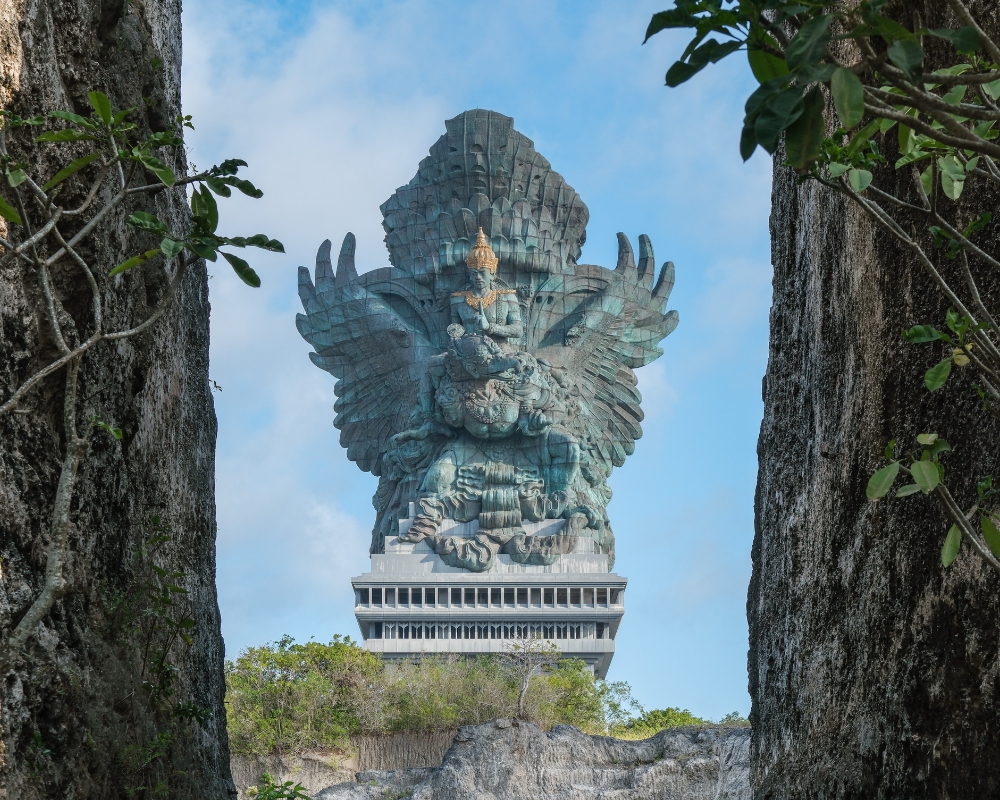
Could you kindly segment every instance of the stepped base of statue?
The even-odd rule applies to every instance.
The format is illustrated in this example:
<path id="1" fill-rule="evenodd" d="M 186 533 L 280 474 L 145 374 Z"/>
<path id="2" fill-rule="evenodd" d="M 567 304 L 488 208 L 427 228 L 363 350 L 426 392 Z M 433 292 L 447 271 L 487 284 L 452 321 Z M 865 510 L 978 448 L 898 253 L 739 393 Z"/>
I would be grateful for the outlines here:
<path id="1" fill-rule="evenodd" d="M 352 579 L 356 604 L 355 614 L 367 649 L 391 660 L 454 654 L 470 656 L 504 652 L 518 639 L 541 639 L 553 642 L 565 657 L 581 658 L 601 677 L 605 676 L 614 653 L 614 642 L 623 614 L 626 579 L 609 571 L 609 556 L 595 552 L 594 540 L 581 536 L 553 564 L 528 564 L 515 562 L 510 555 L 499 554 L 486 571 L 476 572 L 447 565 L 426 541 L 409 542 L 392 535 L 385 540 L 385 554 L 372 554 L 371 572 Z M 526 521 L 521 522 L 527 536 L 555 535 L 566 525 L 566 520 Z M 444 520 L 438 534 L 453 537 L 474 537 L 479 531 L 478 521 L 463 523 Z M 412 503 L 409 518 L 399 521 L 399 533 L 404 536 L 416 518 Z"/>

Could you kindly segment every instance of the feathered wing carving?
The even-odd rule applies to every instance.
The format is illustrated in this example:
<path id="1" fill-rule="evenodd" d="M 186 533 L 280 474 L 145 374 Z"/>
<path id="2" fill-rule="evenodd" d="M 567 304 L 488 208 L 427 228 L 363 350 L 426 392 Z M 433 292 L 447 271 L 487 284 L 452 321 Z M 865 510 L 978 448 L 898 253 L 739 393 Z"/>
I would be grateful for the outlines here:
<path id="1" fill-rule="evenodd" d="M 317 253 L 314 284 L 307 268 L 299 268 L 299 295 L 306 313 L 297 315 L 296 321 L 299 332 L 316 350 L 309 357 L 318 367 L 331 373 L 337 380 L 334 424 L 341 432 L 340 440 L 348 455 L 363 470 L 382 475 L 382 457 L 388 450 L 391 437 L 406 428 L 411 411 L 416 405 L 422 364 L 435 350 L 422 332 L 383 295 L 370 289 L 363 277 L 359 279 L 354 263 L 355 237 L 350 233 L 345 237 L 335 273 L 330 259 L 331 243 L 327 239 Z M 404 300 L 414 316 L 418 313 Z"/>
<path id="2" fill-rule="evenodd" d="M 606 478 L 612 466 L 621 466 L 641 436 L 641 398 L 633 369 L 650 363 L 663 353 L 657 344 L 679 324 L 677 311 L 664 312 L 674 283 L 674 265 L 665 262 L 654 288 L 655 263 L 652 245 L 647 235 L 640 236 L 640 260 L 637 267 L 628 237 L 619 232 L 619 260 L 615 271 L 587 265 L 577 265 L 575 276 L 561 276 L 563 297 L 581 299 L 568 313 L 547 312 L 548 319 L 536 318 L 536 334 L 540 340 L 537 354 L 563 371 L 562 381 L 576 387 L 580 411 L 567 424 L 574 429 L 591 455 L 591 468 Z M 543 284 L 538 293 L 544 297 L 546 288 Z"/>

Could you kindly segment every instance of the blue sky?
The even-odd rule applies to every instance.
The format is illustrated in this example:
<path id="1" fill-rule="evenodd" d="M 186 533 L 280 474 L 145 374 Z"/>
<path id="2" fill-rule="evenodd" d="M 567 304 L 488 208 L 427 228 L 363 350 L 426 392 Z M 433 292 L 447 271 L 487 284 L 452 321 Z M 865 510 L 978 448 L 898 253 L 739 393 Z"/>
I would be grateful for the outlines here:
<path id="1" fill-rule="evenodd" d="M 184 107 L 196 122 L 189 156 L 199 166 L 241 156 L 265 198 L 225 200 L 222 228 L 233 235 L 262 231 L 285 242 L 287 255 L 254 255 L 264 287 L 252 291 L 221 265 L 212 266 L 212 377 L 218 384 L 218 581 L 227 654 L 285 635 L 326 640 L 336 633 L 356 634 L 349 578 L 366 571 L 375 479 L 348 461 L 332 425 L 333 379 L 308 362 L 308 346 L 295 331 L 297 265 L 311 265 L 321 240 L 356 233 L 360 271 L 387 265 L 378 205 L 409 179 L 450 116 L 477 106 L 505 113 L 589 204 L 590 220 L 582 261 L 614 267 L 617 231 L 651 236 L 659 262 L 674 260 L 678 278 L 670 306 L 680 312 L 680 327 L 663 342 L 664 357 L 637 372 L 647 420 L 635 454 L 612 478 L 611 516 L 618 547 L 617 573 L 628 576 L 627 609 L 609 679 L 628 681 L 644 707 L 680 706 L 712 719 L 733 710 L 748 713 L 745 602 L 749 575 L 761 379 L 766 363 L 771 281 L 768 238 L 770 162 L 762 153 L 742 165 L 737 151 L 742 105 L 754 81 L 740 56 L 710 68 L 680 89 L 665 89 L 662 76 L 684 44 L 683 35 L 662 34 L 640 47 L 648 17 L 668 2 L 351 2 L 189 0 L 185 5 Z"/>

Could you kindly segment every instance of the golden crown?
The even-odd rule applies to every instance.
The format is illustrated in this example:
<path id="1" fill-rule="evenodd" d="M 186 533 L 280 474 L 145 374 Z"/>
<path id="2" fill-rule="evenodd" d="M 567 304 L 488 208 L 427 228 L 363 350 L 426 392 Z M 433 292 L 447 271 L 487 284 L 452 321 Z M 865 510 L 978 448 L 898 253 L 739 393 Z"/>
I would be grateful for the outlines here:
<path id="1" fill-rule="evenodd" d="M 476 241 L 467 256 L 466 260 L 466 264 L 469 269 L 488 269 L 495 275 L 499 261 L 481 227 L 480 226 Z"/>

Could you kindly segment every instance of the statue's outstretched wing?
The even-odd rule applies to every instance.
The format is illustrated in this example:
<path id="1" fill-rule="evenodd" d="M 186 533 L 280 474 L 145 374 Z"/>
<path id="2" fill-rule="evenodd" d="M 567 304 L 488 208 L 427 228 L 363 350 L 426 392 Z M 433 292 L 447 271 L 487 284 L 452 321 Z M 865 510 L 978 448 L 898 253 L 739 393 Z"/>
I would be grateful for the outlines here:
<path id="1" fill-rule="evenodd" d="M 330 259 L 331 243 L 327 239 L 317 253 L 314 284 L 307 268 L 299 267 L 299 295 L 306 313 L 297 315 L 297 329 L 316 351 L 309 354 L 313 363 L 337 377 L 334 425 L 341 431 L 340 440 L 348 455 L 362 469 L 380 476 L 382 455 L 389 449 L 389 440 L 394 434 L 406 429 L 411 411 L 416 407 L 420 376 L 424 369 L 426 360 L 434 351 L 420 325 L 419 317 L 405 291 L 390 294 L 378 290 L 378 275 L 371 272 L 359 277 L 354 264 L 355 238 L 350 232 L 344 239 L 335 273 Z"/>
<path id="2" fill-rule="evenodd" d="M 580 264 L 574 276 L 563 276 L 564 308 L 550 308 L 546 302 L 534 303 L 536 328 L 540 333 L 537 354 L 548 359 L 557 368 L 561 368 L 579 393 L 580 412 L 575 422 L 585 446 L 595 452 L 606 466 L 621 466 L 641 436 L 642 413 L 634 369 L 650 363 L 663 353 L 657 344 L 677 327 L 679 319 L 677 311 L 665 311 L 674 280 L 674 265 L 665 263 L 654 286 L 655 263 L 652 245 L 647 235 L 640 236 L 640 259 L 637 267 L 627 236 L 619 232 L 619 258 L 615 271 Z M 544 285 L 538 293 L 544 297 Z"/>

